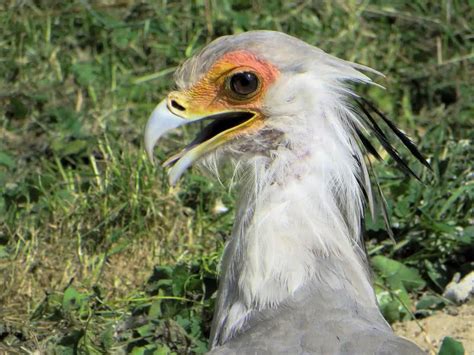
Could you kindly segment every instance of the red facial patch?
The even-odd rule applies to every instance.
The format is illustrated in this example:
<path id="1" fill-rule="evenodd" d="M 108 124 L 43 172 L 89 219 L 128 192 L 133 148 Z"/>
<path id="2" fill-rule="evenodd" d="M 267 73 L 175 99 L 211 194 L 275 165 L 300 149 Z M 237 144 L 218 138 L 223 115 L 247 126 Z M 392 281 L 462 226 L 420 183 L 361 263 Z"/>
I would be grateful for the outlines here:
<path id="1" fill-rule="evenodd" d="M 218 72 L 223 72 L 227 69 L 238 69 L 239 67 L 253 69 L 254 72 L 258 74 L 263 83 L 267 85 L 272 83 L 275 80 L 279 73 L 278 69 L 273 64 L 258 58 L 253 54 L 245 50 L 236 51 L 227 53 L 220 59 L 219 59 L 209 71 L 210 73 L 215 71 Z"/>
<path id="2" fill-rule="evenodd" d="M 226 53 L 210 68 L 207 74 L 188 90 L 179 93 L 180 100 L 184 100 L 188 102 L 187 107 L 192 107 L 193 114 L 197 115 L 223 111 L 237 108 L 242 109 L 258 110 L 261 106 L 263 97 L 269 86 L 275 81 L 279 74 L 278 69 L 272 64 L 256 56 L 253 53 L 243 50 Z M 259 87 L 258 92 L 249 99 L 237 100 L 229 94 L 227 82 L 230 77 L 236 72 L 250 71 L 257 75 L 259 82 Z"/>

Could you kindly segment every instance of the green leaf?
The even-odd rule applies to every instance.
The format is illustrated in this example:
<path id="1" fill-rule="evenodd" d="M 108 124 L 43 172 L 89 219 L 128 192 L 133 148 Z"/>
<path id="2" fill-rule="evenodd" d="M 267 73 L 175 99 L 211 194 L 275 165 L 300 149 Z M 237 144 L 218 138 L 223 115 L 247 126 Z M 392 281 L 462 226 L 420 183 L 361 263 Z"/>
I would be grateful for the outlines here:
<path id="1" fill-rule="evenodd" d="M 10 169 L 15 167 L 16 163 L 13 157 L 6 153 L 7 152 L 0 151 L 0 165 L 2 165 Z"/>
<path id="2" fill-rule="evenodd" d="M 474 185 L 470 184 L 472 185 L 465 185 L 460 187 L 452 193 L 441 209 L 438 213 L 438 219 L 440 219 L 444 214 L 454 203 L 459 197 L 466 194 L 470 191 L 474 190 Z"/>
<path id="3" fill-rule="evenodd" d="M 410 205 L 410 196 L 406 196 L 405 198 L 399 200 L 397 204 L 395 206 L 395 212 L 398 216 L 402 218 L 411 214 L 409 213 L 412 212 L 412 209 Z"/>
<path id="4" fill-rule="evenodd" d="M 167 345 L 159 345 L 155 351 L 154 351 L 153 355 L 164 355 L 173 354 L 170 349 Z"/>
<path id="5" fill-rule="evenodd" d="M 381 310 L 386 320 L 391 324 L 397 321 L 401 320 L 399 309 L 399 304 L 397 301 L 393 300 L 389 302 L 387 302 L 382 308 L 381 306 Z"/>
<path id="6" fill-rule="evenodd" d="M 145 355 L 145 354 L 147 350 L 146 348 L 142 347 L 134 347 L 132 351 L 131 350 L 131 355 Z"/>
<path id="7" fill-rule="evenodd" d="M 6 259 L 10 257 L 10 256 L 7 246 L 3 245 L 0 245 L 0 259 Z"/>
<path id="8" fill-rule="evenodd" d="M 67 311 L 75 310 L 80 308 L 83 304 L 86 298 L 86 296 L 77 291 L 74 287 L 70 286 L 71 287 L 68 287 L 64 293 L 63 298 L 62 305 L 64 310 Z"/>
<path id="9" fill-rule="evenodd" d="M 82 330 L 74 330 L 63 337 L 61 339 L 58 344 L 57 351 L 56 353 L 63 354 L 75 354 L 77 353 L 76 349 L 79 342 L 85 334 L 84 330 L 80 329 Z"/>
<path id="10" fill-rule="evenodd" d="M 141 326 L 135 329 L 141 337 L 145 337 L 150 336 L 153 334 L 154 329 L 153 324 L 149 323 L 146 324 Z"/>
<path id="11" fill-rule="evenodd" d="M 10 103 L 7 108 L 7 111 L 13 119 L 14 118 L 22 119 L 26 118 L 29 113 L 30 109 L 29 108 L 29 104 L 26 102 L 25 97 L 21 97 L 18 96 L 11 98 Z"/>
<path id="12" fill-rule="evenodd" d="M 112 31 L 113 43 L 119 47 L 124 49 L 125 48 L 130 45 L 130 43 L 136 40 L 138 36 L 137 32 L 132 31 L 131 32 L 129 28 L 117 28 Z"/>
<path id="13" fill-rule="evenodd" d="M 372 265 L 377 272 L 379 277 L 386 286 L 387 290 L 379 288 L 377 295 L 382 313 L 389 322 L 409 319 L 411 315 L 412 304 L 409 296 L 408 291 L 416 290 L 425 286 L 425 283 L 417 270 L 409 267 L 395 260 L 382 256 L 375 256 L 372 260 Z"/>
<path id="14" fill-rule="evenodd" d="M 60 189 L 56 191 L 55 190 L 54 195 L 59 201 L 68 203 L 70 206 L 75 200 L 75 196 L 69 191 L 64 189 Z"/>
<path id="15" fill-rule="evenodd" d="M 402 263 L 384 256 L 379 255 L 372 258 L 372 264 L 374 268 L 381 276 L 385 281 L 389 287 L 395 290 L 398 289 L 406 288 L 407 291 L 411 291 L 423 288 L 426 284 L 416 269 L 408 267 Z"/>
<path id="16" fill-rule="evenodd" d="M 432 221 L 428 224 L 423 223 L 423 226 L 427 228 L 435 231 L 439 233 L 451 234 L 455 234 L 456 232 L 456 227 L 448 224 L 446 223 L 436 222 L 432 222 Z"/>
<path id="17" fill-rule="evenodd" d="M 66 141 L 57 139 L 53 142 L 52 147 L 54 151 L 62 156 L 66 156 L 75 155 L 80 153 L 85 152 L 89 144 L 86 140 L 78 140 Z"/>
<path id="18" fill-rule="evenodd" d="M 87 87 L 94 82 L 101 79 L 101 68 L 99 64 L 95 62 L 92 61 L 88 62 L 79 62 L 72 65 L 72 71 L 78 83 L 82 86 Z"/>
<path id="19" fill-rule="evenodd" d="M 438 355 L 464 355 L 465 351 L 462 343 L 449 336 L 446 336 L 443 340 L 442 344 L 438 353 Z"/>
<path id="20" fill-rule="evenodd" d="M 405 289 L 389 290 L 383 290 L 379 288 L 376 288 L 376 294 L 379 306 L 382 313 L 386 320 L 390 323 L 398 321 L 410 319 L 411 315 L 410 309 L 412 308 L 411 301 L 408 294 Z"/>
<path id="21" fill-rule="evenodd" d="M 57 138 L 64 140 L 63 135 L 71 135 L 74 137 L 81 137 L 82 123 L 78 113 L 73 109 L 69 107 L 54 107 L 48 111 L 51 119 L 57 126 L 56 128 L 57 132 L 63 133 Z"/>
<path id="22" fill-rule="evenodd" d="M 442 308 L 445 304 L 445 302 L 443 298 L 436 295 L 424 295 L 424 296 L 420 298 L 416 305 L 416 309 L 419 310 L 433 310 Z"/>
<path id="23" fill-rule="evenodd" d="M 467 245 L 471 245 L 473 241 L 474 237 L 474 226 L 469 226 L 465 228 L 464 229 L 459 239 L 461 242 Z"/>
<path id="24" fill-rule="evenodd" d="M 158 319 L 161 315 L 162 314 L 161 307 L 161 300 L 158 300 L 154 302 L 151 305 L 148 313 L 149 319 L 153 320 L 154 319 Z"/>
<path id="25" fill-rule="evenodd" d="M 165 345 L 160 345 L 149 344 L 142 346 L 138 347 L 134 347 L 132 351 L 131 350 L 131 355 L 165 355 L 172 354 L 172 353 L 169 348 Z"/>
<path id="26" fill-rule="evenodd" d="M 102 333 L 100 338 L 101 340 L 102 345 L 104 346 L 105 350 L 109 350 L 113 347 L 114 343 L 114 327 L 113 325 L 109 325 Z"/>

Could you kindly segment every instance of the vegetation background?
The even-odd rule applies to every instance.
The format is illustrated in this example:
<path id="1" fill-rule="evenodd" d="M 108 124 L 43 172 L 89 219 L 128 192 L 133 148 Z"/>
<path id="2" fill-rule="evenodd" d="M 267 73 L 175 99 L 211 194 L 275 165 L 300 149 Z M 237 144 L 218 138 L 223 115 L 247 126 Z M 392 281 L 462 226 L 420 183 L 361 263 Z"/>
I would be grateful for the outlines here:
<path id="1" fill-rule="evenodd" d="M 368 221 L 367 245 L 376 273 L 377 294 L 384 314 L 390 322 L 423 317 L 449 304 L 440 294 L 456 272 L 464 275 L 473 269 L 473 156 L 474 74 L 474 4 L 472 0 L 408 1 L 314 1 L 206 0 L 186 1 L 117 0 L 2 0 L 0 10 L 0 353 L 110 353 L 128 351 L 134 354 L 199 353 L 206 350 L 216 286 L 218 260 L 233 221 L 233 192 L 193 170 L 186 174 L 177 189 L 169 189 L 164 169 L 151 167 L 142 148 L 142 129 L 152 109 L 173 85 L 172 74 L 176 67 L 215 37 L 255 29 L 271 29 L 287 32 L 342 58 L 367 65 L 387 74 L 377 81 L 388 89 L 364 89 L 366 94 L 415 139 L 433 167 L 432 173 L 411 162 L 424 183 L 406 177 L 390 167 L 390 162 L 376 166 L 388 202 L 396 243 L 390 241 L 381 221 Z M 161 160 L 192 137 L 192 131 L 171 137 L 156 150 Z"/>

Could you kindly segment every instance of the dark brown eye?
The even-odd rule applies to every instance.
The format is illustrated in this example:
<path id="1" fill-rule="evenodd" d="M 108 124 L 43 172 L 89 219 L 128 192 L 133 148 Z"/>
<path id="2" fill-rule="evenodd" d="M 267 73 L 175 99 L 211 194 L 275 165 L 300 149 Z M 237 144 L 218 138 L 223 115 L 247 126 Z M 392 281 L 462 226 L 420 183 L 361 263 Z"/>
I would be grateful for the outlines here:
<path id="1" fill-rule="evenodd" d="M 254 73 L 250 72 L 241 72 L 233 75 L 230 79 L 230 89 L 236 94 L 240 96 L 248 96 L 256 92 L 259 86 L 259 79 Z"/>

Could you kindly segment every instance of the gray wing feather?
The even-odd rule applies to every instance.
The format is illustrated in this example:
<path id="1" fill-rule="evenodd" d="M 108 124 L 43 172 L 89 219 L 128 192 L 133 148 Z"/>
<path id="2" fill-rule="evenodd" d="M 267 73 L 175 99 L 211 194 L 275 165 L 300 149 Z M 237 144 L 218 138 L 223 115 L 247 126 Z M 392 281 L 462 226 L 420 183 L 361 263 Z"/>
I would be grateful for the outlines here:
<path id="1" fill-rule="evenodd" d="M 249 331 L 245 331 L 224 345 L 209 352 L 214 355 L 233 354 L 402 354 L 411 355 L 424 354 L 416 345 L 405 339 L 396 336 L 385 322 L 379 318 L 373 310 L 361 310 L 361 313 L 348 315 L 345 310 L 331 308 L 322 314 L 315 314 L 299 309 L 289 307 L 264 319 L 259 320 Z"/>
<path id="2" fill-rule="evenodd" d="M 211 351 L 212 355 L 233 354 L 350 354 L 398 354 L 415 355 L 424 353 L 419 347 L 407 340 L 396 336 L 381 314 L 376 304 L 372 304 L 357 296 L 343 285 L 347 285 L 348 279 L 332 279 L 330 285 L 320 282 L 299 291 L 289 300 L 275 308 L 253 313 L 249 318 L 244 328 L 229 341 Z M 322 279 L 327 281 L 327 275 Z"/>

